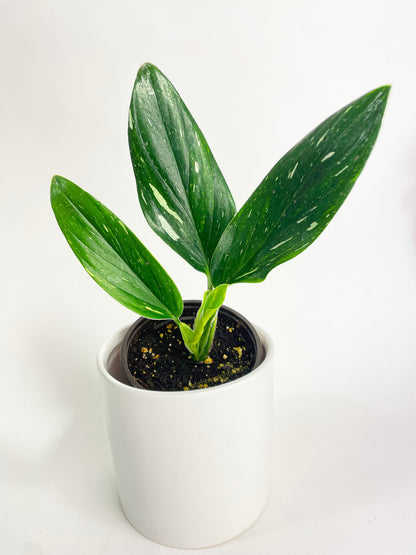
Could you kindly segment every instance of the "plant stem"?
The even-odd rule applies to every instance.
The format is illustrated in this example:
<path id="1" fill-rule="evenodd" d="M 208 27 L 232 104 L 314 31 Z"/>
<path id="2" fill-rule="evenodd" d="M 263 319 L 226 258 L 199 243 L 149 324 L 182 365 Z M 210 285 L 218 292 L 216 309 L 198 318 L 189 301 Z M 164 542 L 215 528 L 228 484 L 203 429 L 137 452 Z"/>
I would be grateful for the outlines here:
<path id="1" fill-rule="evenodd" d="M 192 355 L 195 361 L 202 361 L 207 358 L 213 342 L 217 321 L 218 311 L 223 303 L 228 285 L 224 284 L 212 289 L 208 289 L 205 293 L 200 307 L 196 316 L 193 328 L 182 322 L 178 319 L 176 320 L 182 335 L 186 347 Z"/>

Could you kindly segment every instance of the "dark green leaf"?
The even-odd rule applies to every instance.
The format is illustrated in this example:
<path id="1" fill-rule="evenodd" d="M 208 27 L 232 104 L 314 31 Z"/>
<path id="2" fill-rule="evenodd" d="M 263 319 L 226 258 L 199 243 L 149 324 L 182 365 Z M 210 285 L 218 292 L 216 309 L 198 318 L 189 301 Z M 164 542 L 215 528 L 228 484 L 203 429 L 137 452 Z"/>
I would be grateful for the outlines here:
<path id="1" fill-rule="evenodd" d="M 145 64 L 139 70 L 132 94 L 129 116 L 129 138 L 130 150 L 141 206 L 148 223 L 159 236 L 195 268 L 208 274 L 211 257 L 224 230 L 235 213 L 235 206 L 231 194 L 203 135 L 177 92 L 167 78 L 153 65 Z"/>
<path id="2" fill-rule="evenodd" d="M 51 190 L 51 204 L 60 227 L 73 251 L 92 278 L 107 292 L 126 307 L 146 317 L 155 319 L 178 318 L 183 309 L 182 299 L 176 286 L 166 272 L 132 232 L 111 212 L 96 199 L 68 180 L 62 177 L 56 176 L 52 179 Z"/>
<path id="3" fill-rule="evenodd" d="M 339 111 L 326 120 L 300 142 L 277 163 L 230 223 L 220 240 L 212 259 L 211 270 L 213 284 L 262 281 L 274 267 L 296 256 L 308 247 L 325 228 L 342 204 L 360 173 L 374 145 L 381 123 L 390 87 L 385 86 L 368 93 Z"/>

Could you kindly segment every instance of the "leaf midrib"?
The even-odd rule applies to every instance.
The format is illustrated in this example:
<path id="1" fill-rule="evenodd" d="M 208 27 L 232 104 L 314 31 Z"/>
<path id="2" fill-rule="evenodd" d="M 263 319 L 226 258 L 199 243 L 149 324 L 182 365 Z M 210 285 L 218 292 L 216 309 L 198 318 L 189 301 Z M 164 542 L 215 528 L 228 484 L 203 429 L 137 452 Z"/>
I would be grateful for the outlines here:
<path id="1" fill-rule="evenodd" d="M 209 265 L 206 252 L 203 246 L 202 241 L 197 228 L 194 215 L 192 212 L 191 207 L 189 202 L 189 198 L 186 192 L 180 170 L 178 161 L 175 154 L 175 150 L 173 149 L 172 142 L 167 132 L 164 124 L 162 124 L 163 130 L 166 137 L 176 165 L 182 186 L 183 191 L 186 202 L 187 212 L 190 218 L 194 228 L 199 243 L 200 249 L 203 255 L 205 263 L 205 272 L 209 271 Z M 162 113 L 158 96 L 156 93 L 155 83 L 155 79 L 151 71 L 150 74 L 150 78 L 155 95 L 156 102 L 160 118 L 162 122 L 164 121 Z M 194 129 L 194 125 L 190 117 L 191 128 Z M 188 181 L 190 177 L 190 172 L 188 167 Z M 180 107 L 186 112 L 185 105 Z M 184 138 L 186 141 L 186 136 L 184 132 Z M 188 190 L 190 184 L 188 182 Z"/>

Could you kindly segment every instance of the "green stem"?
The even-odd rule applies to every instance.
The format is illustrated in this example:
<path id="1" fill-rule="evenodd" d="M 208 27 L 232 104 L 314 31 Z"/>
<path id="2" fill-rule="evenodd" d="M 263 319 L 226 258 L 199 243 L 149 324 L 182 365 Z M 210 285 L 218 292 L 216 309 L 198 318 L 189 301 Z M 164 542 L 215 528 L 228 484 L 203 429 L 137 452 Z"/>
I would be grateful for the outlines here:
<path id="1" fill-rule="evenodd" d="M 181 332 L 186 347 L 190 352 L 195 360 L 199 361 L 204 360 L 208 357 L 214 336 L 217 322 L 218 311 L 224 301 L 226 292 L 228 285 L 224 284 L 205 292 L 200 308 L 196 316 L 193 328 L 191 328 L 186 324 L 178 320 L 176 320 Z"/>

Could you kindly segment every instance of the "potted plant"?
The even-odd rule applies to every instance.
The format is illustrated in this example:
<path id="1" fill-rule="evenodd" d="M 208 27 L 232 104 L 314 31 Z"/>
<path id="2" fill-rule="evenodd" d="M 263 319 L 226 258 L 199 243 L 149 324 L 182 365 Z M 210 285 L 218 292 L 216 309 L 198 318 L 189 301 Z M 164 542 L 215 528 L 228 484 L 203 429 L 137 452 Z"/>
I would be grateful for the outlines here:
<path id="1" fill-rule="evenodd" d="M 124 328 L 107 340 L 97 356 L 105 393 L 108 428 L 120 499 L 125 514 L 137 529 L 153 540 L 176 547 L 203 547 L 224 541 L 248 528 L 265 507 L 270 488 L 273 357 L 273 344 L 268 334 L 223 305 L 228 286 L 235 283 L 263 281 L 271 269 L 301 253 L 320 235 L 344 201 L 365 164 L 375 142 L 380 127 L 389 91 L 389 85 L 373 90 L 329 117 L 295 146 L 271 170 L 239 211 L 202 133 L 172 84 L 155 66 L 146 63 L 139 69 L 132 93 L 128 123 L 129 145 L 141 208 L 151 228 L 195 269 L 207 275 L 207 289 L 201 301 L 183 301 L 176 285 L 154 257 L 120 219 L 90 195 L 64 177 L 54 176 L 51 186 L 51 202 L 57 221 L 74 253 L 94 280 L 118 301 L 143 317 L 130 329 Z"/>

